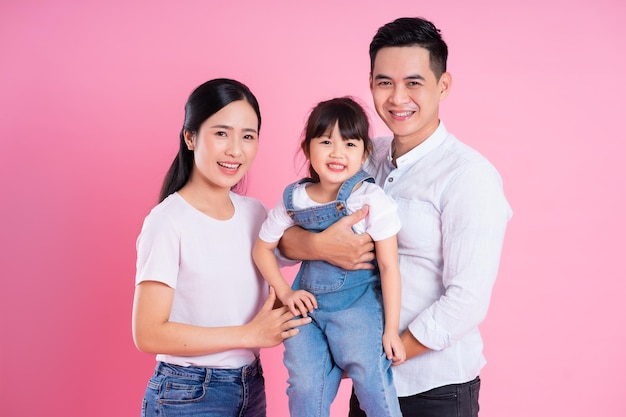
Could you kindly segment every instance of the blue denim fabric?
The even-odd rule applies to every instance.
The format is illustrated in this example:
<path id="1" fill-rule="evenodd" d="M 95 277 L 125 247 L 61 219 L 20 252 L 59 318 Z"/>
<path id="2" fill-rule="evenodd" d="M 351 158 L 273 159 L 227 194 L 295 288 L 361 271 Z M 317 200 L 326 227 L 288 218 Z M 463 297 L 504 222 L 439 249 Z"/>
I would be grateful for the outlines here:
<path id="1" fill-rule="evenodd" d="M 480 378 L 479 377 L 467 383 L 447 385 L 418 394 L 412 396 L 399 398 L 400 404 L 404 417 L 478 417 L 479 405 Z M 359 408 L 359 402 L 353 390 L 350 402 L 350 406 L 349 417 L 366 417 L 366 413 Z"/>
<path id="2" fill-rule="evenodd" d="M 193 367 L 184 367 L 161 362 L 157 364 L 155 371 L 148 383 L 142 405 L 142 417 L 189 417 L 193 416 L 214 417 L 266 417 L 266 402 L 264 378 L 260 363 L 258 359 L 250 365 L 236 369 L 228 369 Z"/>
<path id="3" fill-rule="evenodd" d="M 383 303 L 378 270 L 346 271 L 322 261 L 304 261 L 293 284 L 293 289 L 304 289 L 314 294 L 318 302 L 318 309 L 311 313 L 312 323 L 300 327 L 298 336 L 285 340 L 284 362 L 289 372 L 288 387 L 289 405 L 291 417 L 330 416 L 330 406 L 336 395 L 344 369 L 353 382 L 354 389 L 363 400 L 361 404 L 369 414 L 377 417 L 401 416 L 390 367 L 391 361 L 387 359 L 382 346 L 382 335 L 384 327 Z M 323 230 L 347 214 L 346 201 L 355 185 L 365 180 L 373 181 L 367 172 L 361 171 L 341 185 L 336 201 L 320 206 L 295 211 L 291 200 L 295 184 L 288 186 L 283 194 L 286 210 L 298 225 L 315 233 Z"/>

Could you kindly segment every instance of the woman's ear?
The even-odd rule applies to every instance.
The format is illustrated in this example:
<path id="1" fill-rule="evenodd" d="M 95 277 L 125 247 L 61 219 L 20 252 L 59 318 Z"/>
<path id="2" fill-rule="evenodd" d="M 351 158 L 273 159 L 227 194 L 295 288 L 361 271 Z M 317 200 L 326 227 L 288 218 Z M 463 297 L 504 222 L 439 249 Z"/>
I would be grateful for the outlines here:
<path id="1" fill-rule="evenodd" d="M 188 149 L 193 152 L 194 148 L 195 138 L 195 134 L 186 129 L 184 129 L 184 139 Z"/>

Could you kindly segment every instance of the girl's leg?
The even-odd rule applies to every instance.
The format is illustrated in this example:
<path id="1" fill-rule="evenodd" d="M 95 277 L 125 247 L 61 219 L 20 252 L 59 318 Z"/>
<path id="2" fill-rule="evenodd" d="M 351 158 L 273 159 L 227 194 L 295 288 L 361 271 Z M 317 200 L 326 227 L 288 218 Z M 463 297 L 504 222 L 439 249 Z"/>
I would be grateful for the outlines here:
<path id="1" fill-rule="evenodd" d="M 287 393 L 289 397 L 289 407 L 291 417 L 324 417 L 330 415 L 330 406 L 337 393 L 343 372 L 336 366 L 328 348 L 327 339 L 315 320 L 311 323 L 300 327 L 299 333 L 295 336 L 285 340 L 284 362 L 289 374 Z M 315 314 L 316 318 L 319 318 L 319 314 Z"/>
<path id="2" fill-rule="evenodd" d="M 372 292 L 363 296 L 348 309 L 335 312 L 327 327 L 326 332 L 332 354 L 338 366 L 346 371 L 348 377 L 352 379 L 354 388 L 363 409 L 370 416 L 382 417 L 389 416 L 400 417 L 401 413 L 392 377 L 391 361 L 387 359 L 382 346 L 383 320 L 382 304 L 378 295 Z"/>

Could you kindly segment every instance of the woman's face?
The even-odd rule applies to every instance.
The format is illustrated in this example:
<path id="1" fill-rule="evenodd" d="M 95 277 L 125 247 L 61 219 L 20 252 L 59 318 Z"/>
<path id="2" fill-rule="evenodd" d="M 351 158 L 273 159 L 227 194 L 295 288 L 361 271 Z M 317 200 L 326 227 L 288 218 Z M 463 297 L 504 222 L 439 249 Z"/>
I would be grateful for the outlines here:
<path id="1" fill-rule="evenodd" d="M 258 118 L 252 106 L 246 100 L 238 100 L 229 104 L 203 122 L 196 134 L 185 131 L 185 139 L 188 147 L 194 151 L 194 164 L 191 181 L 200 181 L 213 188 L 225 189 L 229 190 L 241 180 L 251 165 L 256 155 L 258 147 Z"/>

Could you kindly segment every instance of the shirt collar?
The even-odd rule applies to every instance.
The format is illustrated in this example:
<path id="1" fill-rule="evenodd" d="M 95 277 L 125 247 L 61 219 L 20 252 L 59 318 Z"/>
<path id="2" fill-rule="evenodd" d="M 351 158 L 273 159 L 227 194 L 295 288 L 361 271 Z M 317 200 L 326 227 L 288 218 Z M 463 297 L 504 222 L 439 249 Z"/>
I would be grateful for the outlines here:
<path id="1" fill-rule="evenodd" d="M 399 168 L 404 165 L 413 163 L 419 160 L 431 151 L 441 145 L 448 135 L 448 133 L 442 120 L 436 130 L 425 140 L 407 153 L 396 159 L 396 166 Z M 392 157 L 393 145 L 389 147 L 387 159 L 391 165 L 393 159 Z"/>

